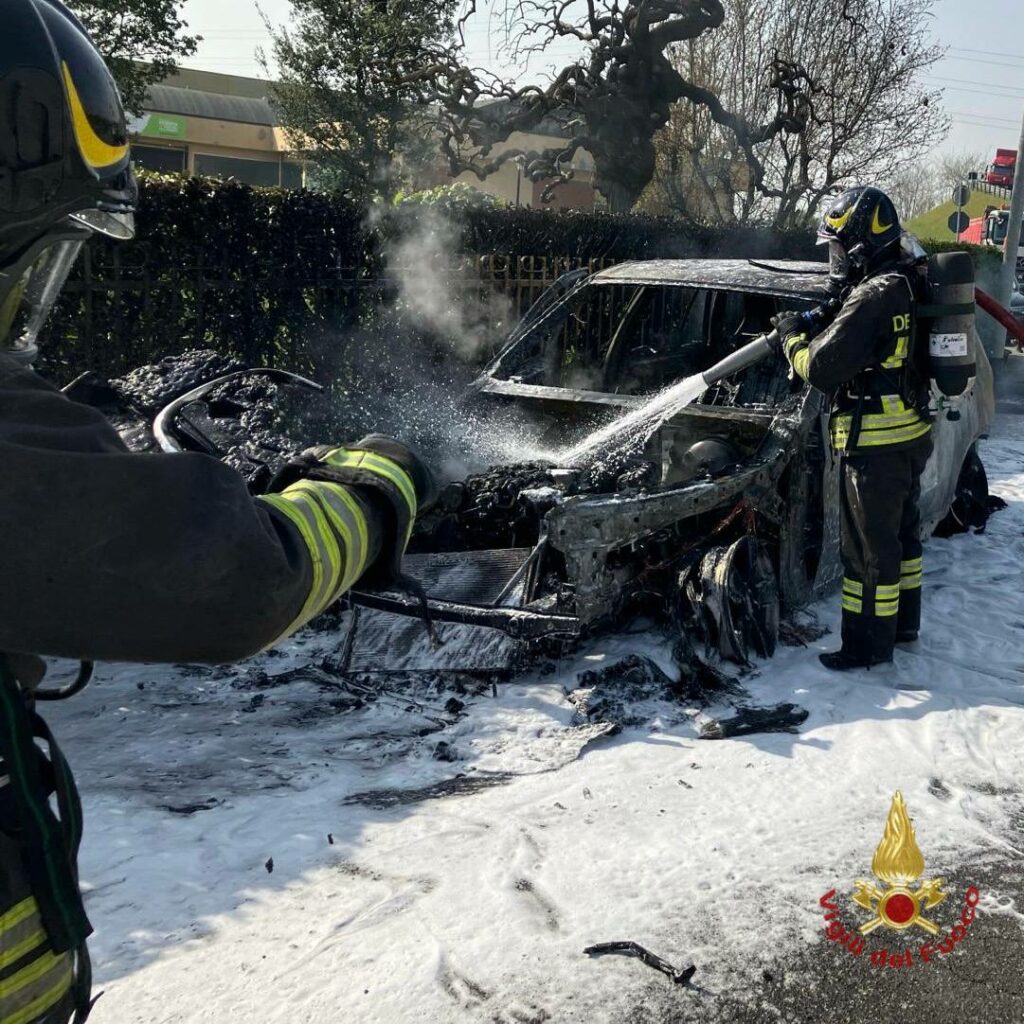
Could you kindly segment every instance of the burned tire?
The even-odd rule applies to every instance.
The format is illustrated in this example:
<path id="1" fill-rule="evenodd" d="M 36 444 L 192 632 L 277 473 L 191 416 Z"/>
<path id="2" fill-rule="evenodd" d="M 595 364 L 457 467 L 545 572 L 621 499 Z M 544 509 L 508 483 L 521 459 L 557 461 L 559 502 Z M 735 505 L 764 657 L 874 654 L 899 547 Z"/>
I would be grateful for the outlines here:
<path id="1" fill-rule="evenodd" d="M 773 561 L 765 544 L 750 536 L 744 536 L 728 547 L 711 548 L 703 557 L 687 583 L 687 594 L 701 624 L 709 646 L 717 649 L 721 657 L 747 665 L 752 652 L 760 657 L 771 657 L 776 648 L 779 624 L 779 589 Z"/>
<path id="2" fill-rule="evenodd" d="M 934 530 L 934 536 L 947 537 L 973 529 L 979 532 L 983 530 L 991 513 L 1005 506 L 1003 500 L 989 494 L 987 475 L 976 446 L 972 445 L 965 458 L 958 477 L 954 499 L 947 514 Z"/>

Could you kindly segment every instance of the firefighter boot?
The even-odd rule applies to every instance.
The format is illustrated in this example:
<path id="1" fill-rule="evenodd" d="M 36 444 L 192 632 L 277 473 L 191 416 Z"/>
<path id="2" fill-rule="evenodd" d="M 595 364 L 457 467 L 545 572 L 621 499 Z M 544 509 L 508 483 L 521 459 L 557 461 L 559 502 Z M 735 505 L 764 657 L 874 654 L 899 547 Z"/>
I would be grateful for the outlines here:
<path id="1" fill-rule="evenodd" d="M 824 667 L 834 671 L 844 671 L 892 662 L 899 600 L 899 583 L 870 585 L 846 575 L 843 581 L 842 608 L 842 645 L 841 650 L 820 655 L 819 659 Z"/>
<path id="2" fill-rule="evenodd" d="M 832 671 L 845 671 L 864 668 L 869 669 L 874 665 L 889 663 L 893 660 L 891 654 L 888 658 L 875 660 L 867 659 L 862 655 L 856 655 L 841 649 L 838 651 L 819 654 L 819 660 L 824 667 Z"/>

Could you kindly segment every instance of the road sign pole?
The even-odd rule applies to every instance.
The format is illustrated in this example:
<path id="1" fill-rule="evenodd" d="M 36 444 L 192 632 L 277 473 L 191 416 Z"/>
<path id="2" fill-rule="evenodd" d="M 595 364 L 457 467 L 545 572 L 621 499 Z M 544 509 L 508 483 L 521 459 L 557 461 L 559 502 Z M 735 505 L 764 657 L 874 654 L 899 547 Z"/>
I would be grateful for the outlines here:
<path id="1" fill-rule="evenodd" d="M 1024 218 L 1024 119 L 1023 117 L 1014 176 L 1008 225 L 998 299 L 1005 308 L 1009 308 L 1011 296 L 1016 284 L 1016 269 L 1020 242 L 1022 218 Z"/>
<path id="2" fill-rule="evenodd" d="M 959 184 L 953 189 L 952 199 L 955 209 L 946 223 L 950 231 L 955 235 L 958 242 L 962 233 L 969 224 L 969 217 L 962 211 L 970 196 L 970 190 L 964 184 Z"/>

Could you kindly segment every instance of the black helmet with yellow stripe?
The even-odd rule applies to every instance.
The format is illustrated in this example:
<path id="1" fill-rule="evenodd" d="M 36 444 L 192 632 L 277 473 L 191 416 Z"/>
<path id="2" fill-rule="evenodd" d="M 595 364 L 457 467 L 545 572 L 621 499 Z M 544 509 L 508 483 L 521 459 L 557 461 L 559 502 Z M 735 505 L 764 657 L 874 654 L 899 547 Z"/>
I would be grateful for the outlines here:
<path id="1" fill-rule="evenodd" d="M 125 113 L 116 84 L 84 27 L 58 0 L 2 0 L 3 29 L 0 33 L 0 343 L 32 359 L 36 338 L 84 241 L 95 231 L 117 238 L 133 238 L 137 188 L 131 168 Z"/>
<path id="2" fill-rule="evenodd" d="M 872 186 L 858 186 L 844 192 L 831 200 L 824 213 L 817 232 L 818 244 L 829 244 L 831 277 L 839 285 L 855 283 L 899 257 L 902 232 L 895 206 L 884 192 Z"/>

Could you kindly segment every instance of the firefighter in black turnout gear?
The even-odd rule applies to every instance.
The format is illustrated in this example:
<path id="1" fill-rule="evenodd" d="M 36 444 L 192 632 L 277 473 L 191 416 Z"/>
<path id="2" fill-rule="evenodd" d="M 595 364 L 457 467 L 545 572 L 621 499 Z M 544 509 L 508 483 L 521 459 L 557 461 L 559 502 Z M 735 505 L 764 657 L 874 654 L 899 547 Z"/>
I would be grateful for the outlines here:
<path id="1" fill-rule="evenodd" d="M 130 240 L 136 199 L 124 113 L 116 85 L 81 23 L 57 0 L 0 0 L 4 23 L 0 36 L 0 463 L 5 477 L 0 495 L 0 847 L 0 1024 L 81 1024 L 90 1010 L 90 972 L 85 940 L 91 929 L 79 892 L 76 860 L 82 813 L 70 772 L 36 706 L 42 663 L 37 656 L 164 662 L 225 662 L 256 654 L 301 627 L 366 575 L 395 576 L 419 508 L 431 490 L 430 474 L 401 443 L 374 435 L 350 447 L 313 448 L 280 475 L 273 493 L 253 500 L 241 476 L 219 461 L 199 453 L 131 455 L 102 415 L 54 390 L 31 370 L 37 336 L 82 246 L 94 233 Z"/>
<path id="2" fill-rule="evenodd" d="M 922 560 L 919 507 L 920 477 L 932 449 L 926 375 L 917 366 L 915 339 L 916 316 L 912 274 L 901 248 L 902 233 L 895 207 L 884 193 L 874 187 L 857 187 L 838 196 L 825 212 L 818 230 L 819 242 L 830 247 L 830 274 L 843 302 L 833 322 L 819 331 L 814 316 L 783 312 L 775 320 L 783 351 L 794 373 L 831 396 L 830 441 L 842 460 L 840 504 L 842 579 L 842 649 L 819 656 L 828 669 L 843 670 L 892 661 L 894 644 L 916 641 L 920 627 Z"/>

